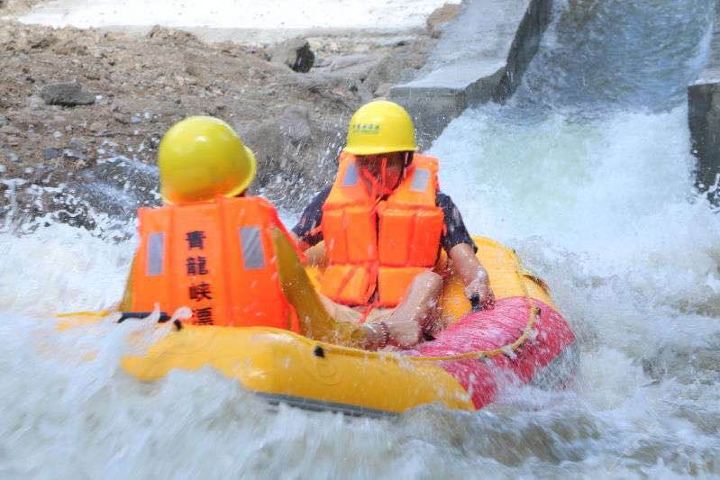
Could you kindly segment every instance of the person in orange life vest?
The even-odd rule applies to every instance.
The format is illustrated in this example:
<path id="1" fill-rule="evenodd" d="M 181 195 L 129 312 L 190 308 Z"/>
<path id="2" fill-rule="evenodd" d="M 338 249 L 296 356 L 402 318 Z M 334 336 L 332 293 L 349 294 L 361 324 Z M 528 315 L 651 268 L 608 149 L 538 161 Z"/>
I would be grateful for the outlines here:
<path id="1" fill-rule="evenodd" d="M 350 120 L 346 146 L 339 159 L 339 170 L 334 183 L 315 197 L 292 230 L 298 239 L 301 249 L 307 249 L 324 240 L 325 250 L 323 262 L 327 265 L 320 279 L 321 292 L 325 297 L 326 308 L 338 319 L 363 321 L 369 348 L 382 348 L 390 339 L 403 348 L 421 341 L 421 334 L 439 329 L 437 307 L 442 288 L 442 277 L 435 271 L 441 247 L 446 251 L 454 269 L 464 281 L 466 295 L 485 308 L 493 308 L 494 298 L 486 271 L 475 256 L 476 247 L 465 227 L 460 214 L 450 198 L 438 190 L 438 160 L 416 152 L 414 125 L 409 115 L 400 105 L 387 101 L 375 101 L 362 106 Z"/>
<path id="2" fill-rule="evenodd" d="M 243 195 L 256 175 L 256 158 L 227 123 L 215 118 L 201 116 L 184 119 L 170 128 L 159 145 L 158 162 L 164 206 L 156 208 L 140 208 L 138 212 L 140 240 L 120 310 L 127 312 L 151 312 L 156 305 L 170 316 L 181 307 L 189 307 L 193 313 L 189 321 L 193 324 L 227 326 L 268 326 L 299 331 L 298 321 L 293 308 L 284 296 L 278 278 L 278 269 L 274 251 L 273 235 L 279 232 L 290 239 L 273 206 L 265 199 Z"/>

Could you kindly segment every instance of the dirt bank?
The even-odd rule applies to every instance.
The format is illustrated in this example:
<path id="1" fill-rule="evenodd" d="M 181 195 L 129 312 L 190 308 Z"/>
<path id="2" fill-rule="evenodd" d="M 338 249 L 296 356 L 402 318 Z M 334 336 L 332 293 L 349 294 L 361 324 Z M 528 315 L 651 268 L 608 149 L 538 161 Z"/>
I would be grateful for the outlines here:
<path id="1" fill-rule="evenodd" d="M 154 157 L 159 138 L 172 123 L 188 115 L 207 114 L 218 116 L 233 124 L 260 160 L 260 176 L 255 188 L 290 209 L 296 209 L 331 178 L 350 114 L 363 102 L 385 94 L 390 84 L 411 78 L 422 65 L 433 40 L 425 31 L 394 41 L 351 37 L 315 37 L 309 39 L 316 56 L 315 65 L 308 73 L 297 73 L 285 66 L 268 61 L 269 50 L 262 46 L 241 45 L 228 42 L 207 44 L 187 32 L 158 28 L 145 35 L 22 25 L 8 19 L 0 22 L 0 131 L 0 207 L 6 223 L 19 223 L 48 213 L 63 221 L 95 228 L 101 213 L 127 219 L 138 205 L 156 203 Z M 70 107 L 47 104 L 41 93 L 46 85 L 60 82 L 76 82 L 96 99 L 93 104 Z"/>

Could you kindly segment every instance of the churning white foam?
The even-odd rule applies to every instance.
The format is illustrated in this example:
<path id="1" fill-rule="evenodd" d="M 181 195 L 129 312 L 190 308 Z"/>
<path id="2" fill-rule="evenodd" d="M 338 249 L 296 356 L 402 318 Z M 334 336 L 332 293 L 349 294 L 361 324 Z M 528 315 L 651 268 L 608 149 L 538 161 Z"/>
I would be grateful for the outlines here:
<path id="1" fill-rule="evenodd" d="M 582 275 L 609 278 L 616 274 L 645 292 L 654 305 L 674 305 L 684 300 L 694 305 L 718 299 L 718 260 L 720 256 L 720 217 L 693 189 L 691 173 L 694 165 L 688 139 L 686 110 L 682 107 L 663 114 L 617 113 L 605 119 L 589 120 L 555 114 L 521 123 L 508 121 L 497 106 L 467 113 L 452 123 L 431 151 L 442 159 L 442 186 L 460 206 L 472 231 L 512 243 L 537 241 L 553 249 L 571 253 L 582 263 Z M 527 253 L 532 256 L 539 254 L 536 243 Z"/>
<path id="2" fill-rule="evenodd" d="M 597 419 L 607 422 L 623 458 L 616 460 L 621 471 L 633 464 L 632 456 L 655 455 L 655 461 L 668 458 L 669 441 L 678 442 L 687 458 L 675 459 L 675 472 L 694 464 L 701 471 L 717 459 L 716 449 L 720 415 L 716 352 L 720 342 L 720 216 L 693 190 L 692 167 L 685 107 L 661 114 L 615 113 L 594 121 L 556 113 L 519 122 L 498 106 L 468 112 L 452 123 L 431 149 L 442 160 L 442 188 L 454 197 L 472 231 L 499 239 L 515 247 L 526 262 L 549 281 L 560 306 L 574 325 L 581 344 L 580 364 L 575 391 Z M 701 412 L 707 420 L 699 420 L 690 412 Z"/>

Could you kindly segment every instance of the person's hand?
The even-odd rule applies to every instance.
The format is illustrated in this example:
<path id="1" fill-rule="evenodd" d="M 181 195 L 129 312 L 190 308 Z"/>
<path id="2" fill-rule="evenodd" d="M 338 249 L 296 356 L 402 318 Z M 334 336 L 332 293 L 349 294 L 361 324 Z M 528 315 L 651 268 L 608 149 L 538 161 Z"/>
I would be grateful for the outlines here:
<path id="1" fill-rule="evenodd" d="M 466 286 L 464 292 L 467 298 L 471 300 L 471 301 L 476 300 L 480 310 L 493 309 L 495 305 L 495 297 L 486 275 L 479 275 L 475 279 Z"/>

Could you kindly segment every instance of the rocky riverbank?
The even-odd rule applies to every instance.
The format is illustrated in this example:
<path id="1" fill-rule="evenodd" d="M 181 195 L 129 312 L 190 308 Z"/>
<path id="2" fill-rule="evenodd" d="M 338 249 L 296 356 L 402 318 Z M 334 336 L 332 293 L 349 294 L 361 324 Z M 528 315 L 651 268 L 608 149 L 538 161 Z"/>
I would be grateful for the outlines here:
<path id="1" fill-rule="evenodd" d="M 253 188 L 288 208 L 295 209 L 330 180 L 349 116 L 361 103 L 386 94 L 391 84 L 411 79 L 424 62 L 437 34 L 437 22 L 411 34 L 374 37 L 333 35 L 306 38 L 314 55 L 313 67 L 306 73 L 297 72 L 278 59 L 295 53 L 276 46 L 205 42 L 187 32 L 157 27 L 146 34 L 23 25 L 9 18 L 0 21 L 0 130 L 0 211 L 6 227 L 26 224 L 28 219 L 49 215 L 64 222 L 94 228 L 105 213 L 112 218 L 130 218 L 138 205 L 158 203 L 155 191 L 157 179 L 153 166 L 156 147 L 165 129 L 187 115 L 213 114 L 232 124 L 258 156 L 261 175 Z M 0 14 L 15 13 L 29 2 L 15 2 L 0 10 Z"/>

